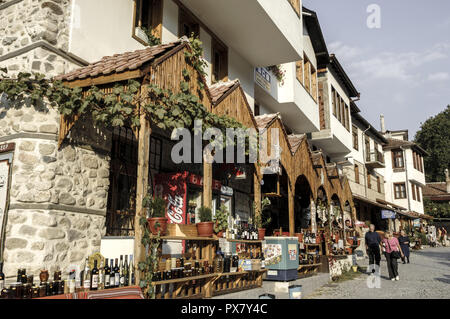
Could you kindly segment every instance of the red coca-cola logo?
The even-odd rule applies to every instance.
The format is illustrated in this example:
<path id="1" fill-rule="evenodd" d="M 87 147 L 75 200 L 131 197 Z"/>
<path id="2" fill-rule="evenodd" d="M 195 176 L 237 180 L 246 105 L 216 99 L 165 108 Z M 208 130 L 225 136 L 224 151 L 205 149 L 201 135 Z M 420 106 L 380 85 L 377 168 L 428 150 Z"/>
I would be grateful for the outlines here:
<path id="1" fill-rule="evenodd" d="M 183 222 L 183 209 L 184 205 L 183 201 L 183 197 L 179 195 L 175 195 L 175 197 L 172 197 L 169 193 L 168 195 L 168 200 L 167 213 L 171 223 L 176 223 L 178 224 Z"/>

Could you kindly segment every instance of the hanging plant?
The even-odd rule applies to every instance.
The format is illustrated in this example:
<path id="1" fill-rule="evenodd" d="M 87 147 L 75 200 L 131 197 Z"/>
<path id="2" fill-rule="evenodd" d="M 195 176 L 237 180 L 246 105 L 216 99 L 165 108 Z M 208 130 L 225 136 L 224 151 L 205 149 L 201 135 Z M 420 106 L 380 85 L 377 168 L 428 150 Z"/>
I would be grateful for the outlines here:
<path id="1" fill-rule="evenodd" d="M 282 71 L 281 65 L 273 65 L 266 68 L 273 73 L 282 87 L 284 84 L 286 72 L 283 69 Z"/>

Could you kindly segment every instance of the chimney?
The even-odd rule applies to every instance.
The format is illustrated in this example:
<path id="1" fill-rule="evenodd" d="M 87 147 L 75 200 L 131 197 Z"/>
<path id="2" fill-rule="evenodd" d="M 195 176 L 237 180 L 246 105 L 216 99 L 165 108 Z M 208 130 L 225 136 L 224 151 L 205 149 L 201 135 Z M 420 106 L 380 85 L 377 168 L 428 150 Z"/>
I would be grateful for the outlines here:
<path id="1" fill-rule="evenodd" d="M 380 123 L 381 129 L 381 133 L 384 134 L 386 133 L 385 122 L 385 118 L 383 114 L 381 114 L 380 117 Z"/>
<path id="2" fill-rule="evenodd" d="M 447 169 L 445 170 L 446 182 L 446 187 L 447 193 L 450 193 L 450 181 L 449 170 Z"/>

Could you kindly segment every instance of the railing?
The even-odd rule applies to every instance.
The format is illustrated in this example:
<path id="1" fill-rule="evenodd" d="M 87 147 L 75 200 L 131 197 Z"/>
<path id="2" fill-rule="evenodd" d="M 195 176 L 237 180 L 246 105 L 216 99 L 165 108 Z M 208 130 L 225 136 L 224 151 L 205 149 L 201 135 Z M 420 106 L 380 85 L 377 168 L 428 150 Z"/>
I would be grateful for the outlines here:
<path id="1" fill-rule="evenodd" d="M 382 163 L 384 164 L 385 162 L 383 153 L 382 153 L 377 150 L 374 150 L 372 151 L 366 155 L 366 162 L 377 162 Z"/>

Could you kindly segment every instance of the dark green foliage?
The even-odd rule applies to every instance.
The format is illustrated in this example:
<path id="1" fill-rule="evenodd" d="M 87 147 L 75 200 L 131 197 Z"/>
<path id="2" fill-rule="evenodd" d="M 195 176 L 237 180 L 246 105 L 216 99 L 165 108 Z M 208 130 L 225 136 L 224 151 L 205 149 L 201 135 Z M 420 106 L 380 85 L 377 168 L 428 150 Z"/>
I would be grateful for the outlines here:
<path id="1" fill-rule="evenodd" d="M 424 156 L 424 165 L 427 181 L 432 182 L 445 181 L 445 175 L 444 173 L 445 169 L 450 168 L 450 105 L 448 105 L 445 110 L 435 116 L 430 118 L 421 125 L 421 129 L 418 131 L 415 137 L 415 142 L 417 143 L 428 152 L 430 153 L 430 156 Z"/>
<path id="2" fill-rule="evenodd" d="M 212 213 L 211 209 L 203 206 L 199 208 L 199 217 L 201 222 L 211 222 L 212 220 Z"/>

